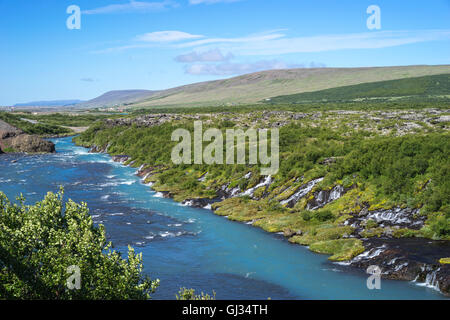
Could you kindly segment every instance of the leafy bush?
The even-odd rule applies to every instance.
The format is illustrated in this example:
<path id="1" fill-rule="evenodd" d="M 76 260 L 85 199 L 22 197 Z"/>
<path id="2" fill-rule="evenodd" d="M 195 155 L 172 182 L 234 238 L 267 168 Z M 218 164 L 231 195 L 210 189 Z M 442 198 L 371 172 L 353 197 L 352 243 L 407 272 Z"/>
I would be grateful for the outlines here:
<path id="1" fill-rule="evenodd" d="M 184 288 L 180 288 L 178 295 L 176 295 L 176 299 L 179 300 L 215 300 L 216 294 L 214 290 L 212 296 L 208 295 L 210 294 L 205 294 L 202 292 L 198 295 L 195 294 L 195 290 L 193 289 L 187 289 L 183 287 Z"/>
<path id="2" fill-rule="evenodd" d="M 313 214 L 309 211 L 307 210 L 303 210 L 305 211 L 302 211 L 300 215 L 301 215 L 302 219 L 305 221 L 309 221 L 313 218 Z"/>
<path id="3" fill-rule="evenodd" d="M 62 199 L 63 191 L 58 194 L 48 193 L 44 200 L 31 206 L 25 205 L 23 198 L 18 198 L 19 204 L 11 204 L 5 195 L 0 192 L 0 298 L 7 299 L 148 299 L 158 286 L 160 280 L 152 281 L 142 274 L 142 256 L 129 247 L 127 259 L 123 259 L 118 251 L 111 251 L 111 243 L 107 243 L 103 226 L 95 227 L 85 203 L 78 204 L 70 200 L 64 204 Z M 67 269 L 72 266 L 78 267 L 81 275 L 81 285 L 79 289 L 68 290 L 67 281 L 71 275 Z"/>
<path id="4" fill-rule="evenodd" d="M 329 220 L 333 220 L 334 219 L 334 215 L 328 210 L 321 210 L 323 211 L 319 211 L 315 214 L 315 218 L 319 221 L 324 222 Z"/>

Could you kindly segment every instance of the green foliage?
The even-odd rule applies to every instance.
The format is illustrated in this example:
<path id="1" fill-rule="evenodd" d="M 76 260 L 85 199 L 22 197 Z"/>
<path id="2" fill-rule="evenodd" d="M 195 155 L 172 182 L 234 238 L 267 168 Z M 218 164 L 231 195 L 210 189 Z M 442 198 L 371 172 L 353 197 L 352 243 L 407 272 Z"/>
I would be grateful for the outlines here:
<path id="1" fill-rule="evenodd" d="M 63 191 L 58 194 L 48 193 L 44 200 L 33 205 L 24 205 L 24 198 L 18 198 L 19 204 L 11 204 L 4 194 L 0 192 L 0 298 L 7 299 L 148 299 L 159 284 L 159 280 L 153 281 L 142 275 L 142 254 L 136 254 L 130 246 L 127 259 L 123 259 L 118 251 L 111 250 L 111 244 L 106 242 L 104 226 L 95 227 L 85 203 L 78 204 L 70 200 L 63 204 Z M 71 266 L 79 266 L 81 277 L 81 288 L 69 290 L 66 283 L 71 274 L 66 271 Z"/>
<path id="2" fill-rule="evenodd" d="M 178 295 L 176 295 L 176 299 L 179 300 L 216 300 L 216 293 L 214 290 L 212 296 L 208 295 L 210 294 L 205 294 L 202 292 L 198 295 L 195 294 L 195 290 L 193 289 L 187 289 L 183 287 L 184 288 L 180 288 Z"/>
<path id="3" fill-rule="evenodd" d="M 315 215 L 315 218 L 319 221 L 324 222 L 329 220 L 333 220 L 334 219 L 334 215 L 328 210 L 320 210 L 322 211 L 318 211 Z"/>
<path id="4" fill-rule="evenodd" d="M 79 127 L 86 127 L 92 125 L 96 121 L 101 119 L 110 118 L 116 118 L 120 116 L 110 114 L 106 115 L 88 114 L 84 114 L 76 115 L 57 113 L 51 113 L 53 114 L 48 114 L 26 115 L 25 118 L 35 120 L 48 125 L 60 126 Z"/>
<path id="5" fill-rule="evenodd" d="M 18 128 L 22 130 L 27 134 L 40 135 L 52 136 L 53 135 L 60 135 L 72 133 L 71 129 L 61 127 L 56 125 L 38 123 L 34 124 L 30 122 L 20 119 L 22 118 L 18 115 L 13 114 L 4 112 L 0 112 L 0 120 L 2 120 L 13 126 Z"/>
<path id="6" fill-rule="evenodd" d="M 369 228 L 374 228 L 378 226 L 378 223 L 374 220 L 370 219 L 366 221 L 365 226 L 366 228 L 371 229 Z"/>
<path id="7" fill-rule="evenodd" d="M 431 134 L 421 136 L 411 135 L 399 137 L 379 137 L 362 141 L 340 161 L 338 166 L 334 166 L 332 170 L 336 178 L 340 178 L 350 175 L 357 175 L 360 181 L 371 182 L 376 186 L 378 196 L 392 199 L 398 201 L 405 201 L 409 198 L 414 198 L 414 205 L 425 203 L 424 211 L 429 212 L 437 211 L 450 204 L 450 186 L 449 177 L 450 171 L 448 161 L 450 154 L 450 140 L 448 134 Z M 421 194 L 417 194 L 416 182 L 431 179 L 430 183 Z"/>
<path id="8" fill-rule="evenodd" d="M 431 238 L 441 239 L 443 238 L 450 239 L 450 213 L 446 212 L 448 213 L 438 213 L 432 214 L 428 217 L 427 224 L 425 227 L 425 231 L 427 230 L 431 231 L 432 235 Z"/>
<path id="9" fill-rule="evenodd" d="M 274 97 L 269 102 L 274 104 L 287 103 L 307 103 L 324 101 L 327 102 L 335 102 L 354 101 L 358 99 L 367 100 L 371 100 L 375 99 L 386 100 L 393 97 L 407 97 L 414 96 L 414 101 L 417 101 L 419 97 L 427 99 L 431 96 L 439 96 L 448 95 L 450 84 L 450 74 L 436 75 L 395 80 L 373 82 L 333 88 L 317 91 Z"/>
<path id="10" fill-rule="evenodd" d="M 305 210 L 300 213 L 300 214 L 303 220 L 305 221 L 309 221 L 313 218 L 313 214 L 312 212 L 308 210 Z"/>

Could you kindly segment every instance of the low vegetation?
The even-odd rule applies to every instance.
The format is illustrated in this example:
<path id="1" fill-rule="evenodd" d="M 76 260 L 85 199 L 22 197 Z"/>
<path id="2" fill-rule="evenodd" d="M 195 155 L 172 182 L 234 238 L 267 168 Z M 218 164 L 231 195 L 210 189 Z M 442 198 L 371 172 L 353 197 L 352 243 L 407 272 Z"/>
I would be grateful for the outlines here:
<path id="1" fill-rule="evenodd" d="M 21 115 L 4 112 L 0 112 L 0 120 L 2 120 L 13 126 L 22 130 L 26 133 L 31 135 L 50 136 L 64 135 L 68 135 L 74 132 L 68 128 L 65 128 L 58 125 L 42 123 L 33 123 L 24 119 Z"/>
<path id="2" fill-rule="evenodd" d="M 288 103 L 335 102 L 363 101 L 368 100 L 377 100 L 381 101 L 388 100 L 408 100 L 419 101 L 437 99 L 448 99 L 450 83 L 450 74 L 435 75 L 386 81 L 373 82 L 333 88 L 311 92 L 307 92 L 291 95 L 279 96 L 272 98 L 265 102 L 275 104 Z"/>

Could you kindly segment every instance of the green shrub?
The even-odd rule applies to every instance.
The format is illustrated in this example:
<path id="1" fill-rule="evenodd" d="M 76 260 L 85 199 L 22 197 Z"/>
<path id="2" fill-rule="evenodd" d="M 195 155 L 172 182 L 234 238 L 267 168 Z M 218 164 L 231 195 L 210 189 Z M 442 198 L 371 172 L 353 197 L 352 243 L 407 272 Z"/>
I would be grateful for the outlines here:
<path id="1" fill-rule="evenodd" d="M 103 225 L 95 227 L 85 203 L 78 204 L 70 200 L 63 204 L 63 191 L 58 194 L 48 193 L 44 200 L 31 206 L 24 204 L 25 199 L 19 198 L 19 204 L 11 204 L 4 194 L 0 192 L 0 263 L 0 298 L 5 299 L 148 299 L 158 286 L 160 280 L 152 281 L 142 274 L 142 254 L 136 254 L 130 246 L 127 259 L 123 259 L 119 252 L 111 250 L 111 243 L 107 243 Z M 68 279 L 71 275 L 67 269 L 73 266 L 79 267 L 81 279 L 80 288 L 69 290 L 67 284 Z"/>
<path id="2" fill-rule="evenodd" d="M 194 289 L 187 289 L 183 287 L 184 288 L 180 288 L 178 295 L 176 295 L 176 300 L 216 300 L 216 293 L 214 290 L 212 296 L 208 295 L 210 294 L 204 294 L 202 291 L 200 295 L 196 295 Z"/>
<path id="3" fill-rule="evenodd" d="M 332 211 L 326 210 L 320 210 L 322 211 L 318 211 L 315 215 L 315 218 L 319 221 L 324 222 L 330 220 L 334 220 L 334 215 L 330 212 Z"/>

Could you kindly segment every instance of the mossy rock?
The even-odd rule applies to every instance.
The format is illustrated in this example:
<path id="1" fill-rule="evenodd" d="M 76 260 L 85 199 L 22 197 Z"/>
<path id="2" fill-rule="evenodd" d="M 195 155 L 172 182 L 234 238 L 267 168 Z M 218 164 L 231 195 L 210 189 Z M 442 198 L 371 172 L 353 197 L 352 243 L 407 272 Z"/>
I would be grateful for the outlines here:
<path id="1" fill-rule="evenodd" d="M 304 229 L 304 225 L 303 222 L 298 215 L 288 214 L 277 214 L 257 221 L 254 225 L 259 227 L 266 231 L 271 232 L 280 232 L 289 229 L 297 230 L 298 229 Z"/>
<path id="2" fill-rule="evenodd" d="M 380 237 L 384 232 L 384 228 L 379 227 L 377 228 L 371 228 L 367 229 L 367 228 L 363 230 L 360 234 L 361 236 L 365 238 L 376 237 Z"/>
<path id="3" fill-rule="evenodd" d="M 263 207 L 260 202 L 252 200 L 247 200 L 239 197 L 237 198 L 230 198 L 223 201 L 219 203 L 213 204 L 213 209 L 215 210 L 215 214 L 222 216 L 228 216 L 229 220 L 240 221 L 251 221 L 255 219 L 259 219 L 267 217 L 267 212 L 263 210 Z"/>
<path id="4" fill-rule="evenodd" d="M 351 234 L 354 230 L 354 228 L 350 226 L 321 225 L 320 227 L 310 227 L 303 235 L 299 236 L 293 236 L 288 240 L 293 243 L 297 243 L 303 245 L 310 245 L 317 242 L 324 241 L 341 239 L 345 235 Z"/>
<path id="5" fill-rule="evenodd" d="M 367 229 L 375 228 L 379 225 L 378 224 L 375 220 L 369 219 L 365 221 L 365 224 L 364 224 Z"/>
<path id="6" fill-rule="evenodd" d="M 419 235 L 420 235 L 421 232 L 419 230 L 415 230 L 406 228 L 401 228 L 393 231 L 393 236 L 397 238 L 404 238 L 415 237 Z"/>
<path id="7" fill-rule="evenodd" d="M 349 260 L 365 251 L 362 241 L 358 239 L 338 239 L 336 240 L 320 241 L 310 245 L 309 249 L 314 252 L 319 253 L 326 254 L 330 254 L 329 260 L 338 261 L 342 261 Z"/>

